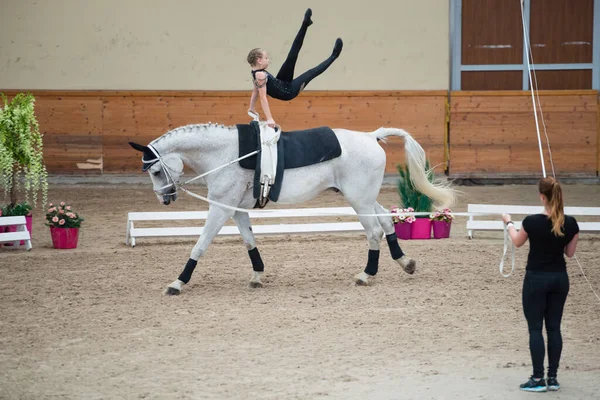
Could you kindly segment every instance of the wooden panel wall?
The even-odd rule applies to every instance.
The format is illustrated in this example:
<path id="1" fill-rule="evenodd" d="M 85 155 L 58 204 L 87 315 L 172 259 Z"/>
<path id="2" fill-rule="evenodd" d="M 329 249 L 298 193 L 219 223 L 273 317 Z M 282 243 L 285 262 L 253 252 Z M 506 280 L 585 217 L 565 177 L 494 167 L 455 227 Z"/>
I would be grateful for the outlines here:
<path id="1" fill-rule="evenodd" d="M 139 154 L 127 145 L 129 140 L 145 144 L 171 129 L 185 124 L 215 122 L 230 125 L 249 122 L 246 112 L 250 95 L 246 92 L 160 92 L 138 91 L 127 92 L 89 91 L 32 91 L 37 100 L 36 111 L 41 129 L 45 135 L 45 160 L 50 173 L 72 174 L 139 173 L 141 166 Z M 271 110 L 277 122 L 286 130 L 304 129 L 323 125 L 361 131 L 371 131 L 383 126 L 402 128 L 408 131 L 425 149 L 432 165 L 442 164 L 438 172 L 443 172 L 446 105 L 447 91 L 387 92 L 314 92 L 306 91 L 292 102 L 270 101 Z M 392 137 L 384 148 L 388 156 L 386 173 L 396 173 L 396 163 L 404 163 L 402 139 Z M 4 91 L 8 95 L 14 95 L 16 91 Z"/>
<path id="2" fill-rule="evenodd" d="M 511 90 L 521 90 L 523 86 L 522 79 L 523 71 L 461 71 L 461 89 L 467 91 L 473 90 L 486 91 Z M 540 72 L 547 72 L 545 71 L 538 71 L 538 76 Z"/>
<path id="3" fill-rule="evenodd" d="M 550 70 L 536 71 L 537 84 L 538 90 L 584 90 L 592 88 L 592 74 L 593 70 L 589 69 L 587 70 Z"/>
<path id="4" fill-rule="evenodd" d="M 450 175 L 454 177 L 484 177 L 541 176 L 541 164 L 531 96 L 530 92 L 451 92 L 450 151 Z M 539 94 L 557 176 L 596 176 L 599 161 L 598 154 L 598 93 L 594 91 L 547 91 Z M 552 174 L 542 124 L 540 118 L 540 129 L 543 142 L 547 173 Z"/>
<path id="5" fill-rule="evenodd" d="M 41 96 L 36 98 L 36 114 L 40 126 L 40 130 L 44 135 L 44 157 L 48 171 L 52 173 L 71 173 L 77 170 L 87 173 L 97 174 L 101 173 L 102 163 L 102 109 L 103 105 L 102 100 L 93 97 L 75 96 L 57 96 L 51 97 Z"/>
<path id="6" fill-rule="evenodd" d="M 520 5 L 518 1 L 494 0 L 462 0 L 462 40 L 461 51 L 462 63 L 466 65 L 483 64 L 520 64 L 523 60 L 523 40 Z"/>
<path id="7" fill-rule="evenodd" d="M 594 5 L 594 0 L 531 0 L 531 19 L 530 28 L 533 58 L 537 64 L 548 63 L 591 63 L 593 55 Z"/>
<path id="8" fill-rule="evenodd" d="M 140 173 L 140 156 L 126 144 L 130 140 L 145 144 L 173 128 L 190 123 L 218 122 L 228 125 L 249 122 L 245 114 L 249 98 L 246 92 L 56 92 L 34 91 L 37 100 L 36 109 L 41 129 L 45 136 L 45 160 L 50 173 L 71 174 Z M 451 92 L 449 139 L 449 172 L 452 177 L 493 177 L 538 176 L 542 173 L 530 92 L 502 91 L 498 92 Z M 427 92 L 306 92 L 291 102 L 271 101 L 271 107 L 276 120 L 288 131 L 323 125 L 370 132 L 382 126 L 405 128 L 423 146 L 432 165 L 442 164 L 436 171 L 441 174 L 445 166 L 444 143 L 447 93 L 443 91 Z M 600 164 L 599 117 L 598 95 L 596 91 L 541 91 L 540 96 L 557 172 L 563 176 L 596 176 Z M 404 162 L 402 139 L 393 138 L 383 146 L 388 156 L 386 173 L 396 174 L 396 164 Z M 544 146 L 547 171 L 550 171 L 548 152 Z"/>

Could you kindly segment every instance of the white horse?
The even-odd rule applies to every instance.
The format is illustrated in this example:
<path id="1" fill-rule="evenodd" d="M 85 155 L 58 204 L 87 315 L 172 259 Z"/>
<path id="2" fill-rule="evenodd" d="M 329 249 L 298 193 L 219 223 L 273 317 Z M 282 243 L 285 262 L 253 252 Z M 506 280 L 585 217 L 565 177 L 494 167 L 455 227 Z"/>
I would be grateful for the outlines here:
<path id="1" fill-rule="evenodd" d="M 354 277 L 356 284 L 369 285 L 372 277 L 377 273 L 380 243 L 385 233 L 392 257 L 409 274 L 414 273 L 416 262 L 404 254 L 398 244 L 392 220 L 389 216 L 361 216 L 361 214 L 390 214 L 377 200 L 384 175 L 387 155 L 377 142 L 389 136 L 403 137 L 405 144 L 406 159 L 412 181 L 417 190 L 431 198 L 437 207 L 451 206 L 455 199 L 455 192 L 447 184 L 436 181 L 432 183 L 427 179 L 431 172 L 425 169 L 426 159 L 424 150 L 405 130 L 392 128 L 381 128 L 369 133 L 338 129 L 333 129 L 341 148 L 341 155 L 331 160 L 305 167 L 286 170 L 277 203 L 292 204 L 307 201 L 314 198 L 327 189 L 339 190 L 354 209 L 365 230 L 369 246 L 368 262 L 366 268 Z M 212 170 L 239 157 L 237 127 L 212 124 L 182 126 L 170 131 L 145 146 L 130 142 L 133 148 L 143 153 L 144 168 L 150 175 L 158 200 L 166 206 L 176 199 L 179 180 L 185 164 L 199 174 Z M 165 293 L 171 295 L 180 294 L 183 285 L 188 283 L 198 261 L 228 219 L 233 217 L 248 250 L 254 272 L 250 283 L 250 287 L 260 287 L 264 266 L 257 248 L 248 213 L 230 209 L 214 204 L 209 204 L 208 216 L 202 234 L 193 248 L 189 259 L 181 275 L 168 286 Z M 244 169 L 237 162 L 203 177 L 210 200 L 233 207 L 247 209 L 255 205 L 256 200 L 253 196 L 254 170 Z"/>

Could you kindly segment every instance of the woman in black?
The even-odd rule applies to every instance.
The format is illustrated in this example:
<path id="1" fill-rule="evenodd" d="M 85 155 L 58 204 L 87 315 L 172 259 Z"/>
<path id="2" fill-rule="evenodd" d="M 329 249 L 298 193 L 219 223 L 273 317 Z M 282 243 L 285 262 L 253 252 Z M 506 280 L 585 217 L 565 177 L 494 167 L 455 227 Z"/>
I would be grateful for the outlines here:
<path id="1" fill-rule="evenodd" d="M 521 390 L 541 392 L 549 390 L 560 390 L 557 375 L 562 348 L 562 338 L 560 328 L 564 306 L 569 290 L 569 283 L 564 255 L 572 257 L 576 250 L 579 228 L 575 218 L 564 215 L 562 190 L 559 184 L 554 178 L 548 177 L 540 180 L 538 185 L 540 197 L 545 210 L 543 214 L 530 215 L 523 220 L 522 229 L 517 232 L 509 214 L 505 214 L 501 217 L 507 225 L 509 235 L 515 246 L 520 247 L 529 239 L 530 245 L 522 296 L 523 308 L 529 331 L 529 344 L 533 367 L 533 373 L 528 382 L 520 385 Z M 545 351 L 542 330 L 545 321 L 548 345 L 548 364 L 547 380 L 544 379 L 544 363 Z"/>
<path id="2" fill-rule="evenodd" d="M 324 72 L 338 57 L 342 51 L 343 43 L 341 39 L 337 39 L 331 56 L 317 66 L 307 71 L 294 79 L 294 71 L 299 52 L 302 46 L 308 27 L 313 23 L 311 19 L 312 12 L 309 8 L 305 14 L 304 20 L 287 57 L 276 77 L 270 74 L 267 70 L 270 62 L 268 54 L 264 49 L 256 48 L 249 52 L 247 59 L 252 68 L 251 74 L 254 85 L 248 113 L 258 120 L 258 114 L 255 110 L 256 100 L 260 98 L 262 107 L 267 117 L 267 124 L 274 127 L 275 123 L 270 111 L 266 95 L 281 100 L 288 101 L 294 99 L 306 86 L 310 81 Z"/>

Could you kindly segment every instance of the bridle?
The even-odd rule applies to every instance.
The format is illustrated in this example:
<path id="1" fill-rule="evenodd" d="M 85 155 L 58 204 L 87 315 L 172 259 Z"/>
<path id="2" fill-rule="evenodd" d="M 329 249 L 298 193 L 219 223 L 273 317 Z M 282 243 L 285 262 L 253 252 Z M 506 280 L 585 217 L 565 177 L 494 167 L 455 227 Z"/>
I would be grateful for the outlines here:
<path id="1" fill-rule="evenodd" d="M 155 157 L 155 158 L 150 160 L 146 160 L 142 156 L 142 161 L 145 165 L 142 171 L 146 171 L 150 168 L 156 163 L 160 163 L 161 168 L 167 178 L 167 184 L 159 188 L 153 188 L 154 192 L 160 195 L 165 196 L 169 196 L 174 197 L 177 193 L 177 187 L 179 182 L 174 180 L 172 173 L 178 173 L 168 165 L 164 161 L 156 149 L 150 144 L 146 147 L 151 150 Z M 165 189 L 169 189 L 172 191 L 169 193 L 162 193 Z M 183 175 L 183 170 L 179 175 Z"/>

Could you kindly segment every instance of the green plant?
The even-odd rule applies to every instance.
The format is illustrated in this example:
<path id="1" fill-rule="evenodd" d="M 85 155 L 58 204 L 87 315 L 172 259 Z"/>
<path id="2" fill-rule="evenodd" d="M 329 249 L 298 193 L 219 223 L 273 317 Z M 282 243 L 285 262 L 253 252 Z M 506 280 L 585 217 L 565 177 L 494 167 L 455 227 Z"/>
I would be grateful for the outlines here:
<path id="1" fill-rule="evenodd" d="M 411 180 L 409 171 L 407 166 L 398 164 L 397 169 L 400 176 L 397 185 L 397 190 L 404 208 L 413 208 L 415 212 L 431 212 L 433 205 L 433 200 L 418 191 L 414 186 Z M 433 171 L 429 167 L 429 161 L 427 161 L 425 166 L 427 178 L 430 182 L 434 181 Z M 422 218 L 426 216 L 417 216 L 417 218 Z"/>
<path id="2" fill-rule="evenodd" d="M 43 142 L 34 110 L 35 97 L 30 93 L 18 93 L 10 103 L 4 94 L 0 93 L 3 103 L 0 107 L 0 177 L 5 197 L 8 193 L 11 199 L 7 209 L 13 209 L 18 206 L 18 191 L 24 191 L 26 201 L 34 206 L 37 204 L 38 194 L 41 190 L 43 205 L 47 201 L 47 173 L 43 160 Z"/>
<path id="3" fill-rule="evenodd" d="M 31 214 L 32 206 L 27 202 L 23 202 L 13 205 L 15 206 L 6 205 L 0 208 L 0 216 L 6 216 L 4 217 L 15 216 L 27 216 Z"/>
<path id="4" fill-rule="evenodd" d="M 57 205 L 50 203 L 46 214 L 47 226 L 61 228 L 80 228 L 81 224 L 84 220 L 81 216 L 74 211 L 71 206 L 66 204 L 65 202 L 62 202 Z"/>

